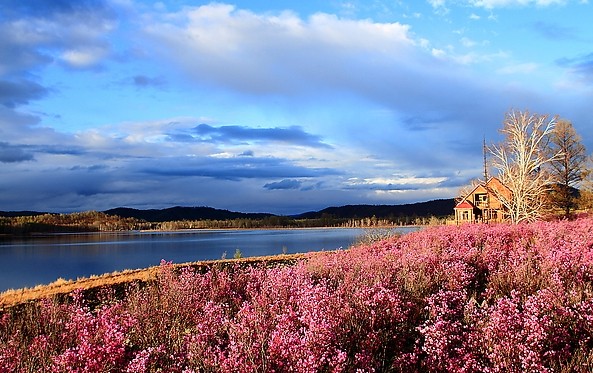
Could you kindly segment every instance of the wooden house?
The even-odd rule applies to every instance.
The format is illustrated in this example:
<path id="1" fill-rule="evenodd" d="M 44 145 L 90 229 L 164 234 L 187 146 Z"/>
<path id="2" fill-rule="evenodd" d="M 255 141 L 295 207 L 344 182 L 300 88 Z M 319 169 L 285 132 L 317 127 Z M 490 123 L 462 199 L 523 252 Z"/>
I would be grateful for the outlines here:
<path id="1" fill-rule="evenodd" d="M 455 214 L 455 224 L 470 223 L 477 223 L 502 222 L 507 220 L 508 216 L 508 210 L 502 201 L 510 199 L 512 194 L 509 188 L 504 185 L 498 178 L 492 176 L 488 181 L 477 186 L 458 203 L 454 208 Z"/>

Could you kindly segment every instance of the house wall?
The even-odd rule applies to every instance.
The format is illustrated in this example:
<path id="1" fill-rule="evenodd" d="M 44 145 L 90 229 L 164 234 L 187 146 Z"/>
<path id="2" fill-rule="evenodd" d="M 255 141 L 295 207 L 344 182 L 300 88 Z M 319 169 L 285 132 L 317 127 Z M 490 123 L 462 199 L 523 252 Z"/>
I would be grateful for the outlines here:
<path id="1" fill-rule="evenodd" d="M 455 220 L 459 225 L 459 223 L 474 222 L 475 218 L 473 211 L 473 209 L 454 209 L 455 213 Z"/>

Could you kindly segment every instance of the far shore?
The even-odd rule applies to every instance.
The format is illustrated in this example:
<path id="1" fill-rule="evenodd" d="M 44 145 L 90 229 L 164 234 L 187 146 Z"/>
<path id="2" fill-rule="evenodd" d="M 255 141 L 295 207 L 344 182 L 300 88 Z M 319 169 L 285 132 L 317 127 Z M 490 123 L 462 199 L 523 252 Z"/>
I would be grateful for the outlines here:
<path id="1" fill-rule="evenodd" d="M 243 228 L 190 228 L 163 230 L 159 229 L 119 230 L 91 231 L 93 230 L 83 231 L 46 232 L 31 232 L 24 234 L 0 234 L 0 239 L 21 238 L 36 238 L 46 236 L 77 234 L 108 234 L 143 233 L 162 233 L 214 231 L 247 231 L 270 230 L 305 230 L 328 229 L 356 229 L 379 230 L 383 230 L 403 228 L 420 228 L 424 225 L 376 225 L 378 226 L 364 227 L 330 226 L 306 227 L 265 227 Z"/>

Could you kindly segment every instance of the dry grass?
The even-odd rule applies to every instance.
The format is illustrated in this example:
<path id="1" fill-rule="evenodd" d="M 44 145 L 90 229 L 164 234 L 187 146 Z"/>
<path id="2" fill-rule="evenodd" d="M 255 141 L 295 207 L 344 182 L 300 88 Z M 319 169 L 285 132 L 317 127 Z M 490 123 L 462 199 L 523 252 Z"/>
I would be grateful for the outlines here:
<path id="1" fill-rule="evenodd" d="M 156 279 L 159 270 L 159 266 L 155 266 L 143 269 L 128 270 L 73 280 L 66 280 L 61 278 L 47 285 L 39 285 L 33 288 L 13 289 L 0 293 L 0 311 L 21 304 L 36 301 L 45 298 L 50 298 L 65 295 L 79 289 L 86 291 L 95 289 L 112 288 L 123 285 L 137 282 L 144 283 Z M 253 265 L 263 263 L 270 266 L 295 262 L 304 258 L 306 254 L 290 254 L 286 255 L 265 256 L 234 259 L 193 262 L 173 265 L 176 269 L 189 266 L 205 271 L 216 265 L 222 266 L 235 265 Z"/>

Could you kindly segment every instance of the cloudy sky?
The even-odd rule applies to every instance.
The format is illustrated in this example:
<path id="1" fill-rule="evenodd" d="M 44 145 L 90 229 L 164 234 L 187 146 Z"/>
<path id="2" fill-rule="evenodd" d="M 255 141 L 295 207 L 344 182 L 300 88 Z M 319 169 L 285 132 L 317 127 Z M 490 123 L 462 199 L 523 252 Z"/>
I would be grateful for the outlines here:
<path id="1" fill-rule="evenodd" d="M 572 121 L 588 149 L 593 151 L 593 6 L 585 0 L 394 0 L 262 1 L 207 2 L 184 0 L 145 1 L 139 0 L 1 0 L 0 13 L 0 210 L 30 210 L 62 212 L 109 209 L 114 207 L 159 208 L 174 206 L 209 206 L 237 211 L 290 214 L 347 204 L 395 204 L 454 197 L 462 186 L 482 174 L 482 138 L 495 143 L 505 113 L 512 109 L 559 116 Z"/>

